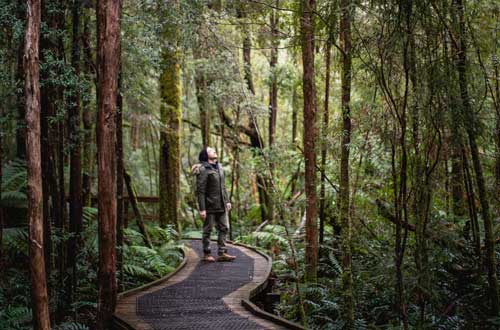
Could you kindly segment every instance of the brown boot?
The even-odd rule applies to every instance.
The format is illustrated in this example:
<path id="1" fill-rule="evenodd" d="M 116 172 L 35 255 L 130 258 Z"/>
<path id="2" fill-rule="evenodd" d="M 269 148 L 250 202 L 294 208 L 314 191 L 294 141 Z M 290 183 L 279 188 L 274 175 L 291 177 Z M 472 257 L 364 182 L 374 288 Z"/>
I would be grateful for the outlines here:
<path id="1" fill-rule="evenodd" d="M 226 253 L 222 253 L 224 254 L 219 255 L 217 259 L 217 261 L 222 262 L 232 262 L 235 258 L 236 260 L 236 256 L 233 256 Z"/>
<path id="2" fill-rule="evenodd" d="M 210 254 L 204 254 L 204 258 L 203 256 L 202 261 L 209 262 L 215 262 L 215 258 Z"/>

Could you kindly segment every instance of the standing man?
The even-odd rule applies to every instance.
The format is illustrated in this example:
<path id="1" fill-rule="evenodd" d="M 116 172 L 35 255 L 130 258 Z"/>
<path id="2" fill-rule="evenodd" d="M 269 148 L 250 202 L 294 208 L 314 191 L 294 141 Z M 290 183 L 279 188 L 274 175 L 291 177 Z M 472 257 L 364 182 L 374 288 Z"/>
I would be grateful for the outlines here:
<path id="1" fill-rule="evenodd" d="M 228 230 L 228 218 L 227 213 L 231 208 L 231 206 L 225 186 L 223 169 L 217 161 L 218 157 L 216 151 L 210 147 L 206 147 L 199 153 L 199 160 L 201 164 L 194 171 L 197 175 L 197 196 L 200 215 L 204 221 L 203 230 L 203 243 L 204 261 L 212 262 L 216 259 L 211 255 L 210 244 L 210 236 L 214 223 L 218 232 L 218 256 L 217 261 L 233 261 L 236 257 L 228 254 L 225 243 Z"/>

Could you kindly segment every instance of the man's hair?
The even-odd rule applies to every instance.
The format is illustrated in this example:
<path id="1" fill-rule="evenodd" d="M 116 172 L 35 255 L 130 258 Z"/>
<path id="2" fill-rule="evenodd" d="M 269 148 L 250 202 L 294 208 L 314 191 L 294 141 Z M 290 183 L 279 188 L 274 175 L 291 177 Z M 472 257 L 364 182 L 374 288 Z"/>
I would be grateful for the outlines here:
<path id="1" fill-rule="evenodd" d="M 204 147 L 200 152 L 198 158 L 200 162 L 206 162 L 208 161 L 208 157 L 207 148 L 209 147 Z"/>

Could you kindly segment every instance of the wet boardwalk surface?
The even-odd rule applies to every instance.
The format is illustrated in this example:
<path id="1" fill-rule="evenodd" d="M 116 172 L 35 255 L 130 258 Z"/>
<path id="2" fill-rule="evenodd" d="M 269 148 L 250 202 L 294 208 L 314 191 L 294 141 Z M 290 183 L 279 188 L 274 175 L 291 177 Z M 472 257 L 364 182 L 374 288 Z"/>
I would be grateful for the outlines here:
<path id="1" fill-rule="evenodd" d="M 186 245 L 190 247 L 186 256 L 186 264 L 180 271 L 164 282 L 125 298 L 119 300 L 116 315 L 130 325 L 129 329 L 167 330 L 182 329 L 250 329 L 284 329 L 280 326 L 259 318 L 249 312 L 241 306 L 241 299 L 248 298 L 250 291 L 260 283 L 266 280 L 267 272 L 269 268 L 268 260 L 261 255 L 249 249 L 234 245 L 228 245 L 228 253 L 238 256 L 234 262 L 221 262 L 207 263 L 200 260 L 202 256 L 201 240 L 186 241 Z M 216 244 L 212 241 L 212 251 L 216 251 Z"/>

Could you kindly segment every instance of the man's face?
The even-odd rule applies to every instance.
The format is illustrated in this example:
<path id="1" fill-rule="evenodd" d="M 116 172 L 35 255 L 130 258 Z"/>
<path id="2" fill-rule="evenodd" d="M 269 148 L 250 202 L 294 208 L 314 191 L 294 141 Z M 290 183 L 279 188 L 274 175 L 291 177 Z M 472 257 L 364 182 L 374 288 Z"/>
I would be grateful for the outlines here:
<path id="1" fill-rule="evenodd" d="M 207 148 L 208 160 L 210 163 L 214 163 L 216 162 L 218 157 L 216 152 L 213 148 L 209 147 Z"/>

